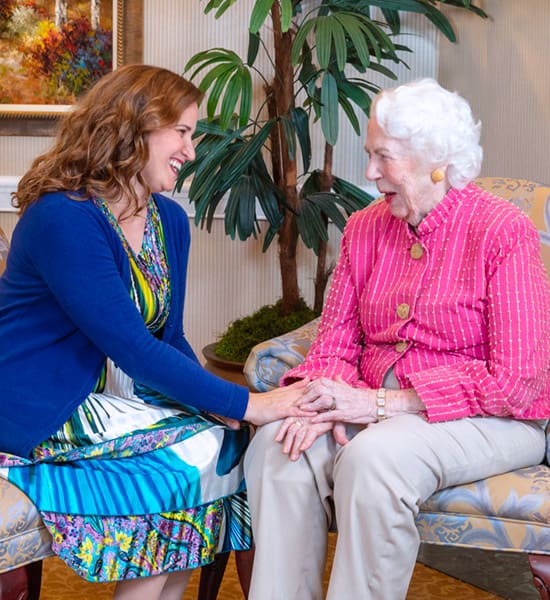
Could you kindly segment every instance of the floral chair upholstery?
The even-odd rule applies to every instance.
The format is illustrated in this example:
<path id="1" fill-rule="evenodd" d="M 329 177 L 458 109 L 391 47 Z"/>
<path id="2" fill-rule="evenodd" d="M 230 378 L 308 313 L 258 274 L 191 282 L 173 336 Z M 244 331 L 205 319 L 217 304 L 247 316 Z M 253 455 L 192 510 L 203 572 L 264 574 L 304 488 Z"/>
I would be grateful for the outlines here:
<path id="1" fill-rule="evenodd" d="M 4 270 L 8 249 L 8 241 L 6 236 L 0 227 L 0 276 Z"/>
<path id="2" fill-rule="evenodd" d="M 429 498 L 422 506 L 416 521 L 422 543 L 527 553 L 537 589 L 544 600 L 550 599 L 550 424 L 547 428 L 547 450 L 545 463 L 439 491 Z M 282 374 L 303 360 L 316 331 L 318 319 L 294 331 L 257 345 L 250 354 L 243 369 L 250 388 L 265 391 L 277 386 Z M 526 180 L 503 178 L 479 178 L 476 182 L 479 186 L 514 203 L 528 214 L 539 230 L 541 242 L 541 254 L 547 270 L 550 275 L 550 187 Z"/>
<path id="3" fill-rule="evenodd" d="M 0 477 L 0 600 L 22 599 L 35 600 L 39 598 L 41 577 L 41 559 L 54 555 L 51 550 L 51 538 L 41 520 L 38 512 L 34 505 L 19 489 Z M 4 270 L 8 247 L 8 239 L 0 228 L 0 276 Z"/>

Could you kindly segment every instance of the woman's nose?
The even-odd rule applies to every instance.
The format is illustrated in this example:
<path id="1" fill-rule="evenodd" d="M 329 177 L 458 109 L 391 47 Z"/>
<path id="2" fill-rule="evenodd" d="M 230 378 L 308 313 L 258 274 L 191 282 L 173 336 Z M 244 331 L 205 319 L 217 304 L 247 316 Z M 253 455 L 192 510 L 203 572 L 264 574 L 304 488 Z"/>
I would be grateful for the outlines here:
<path id="1" fill-rule="evenodd" d="M 367 180 L 372 181 L 376 180 L 376 179 L 380 178 L 380 176 L 379 172 L 374 163 L 374 161 L 370 160 L 369 161 L 366 170 L 365 175 Z"/>
<path id="2" fill-rule="evenodd" d="M 195 158 L 196 154 L 194 145 L 191 143 L 186 145 L 184 149 L 184 153 L 188 161 L 193 161 Z"/>

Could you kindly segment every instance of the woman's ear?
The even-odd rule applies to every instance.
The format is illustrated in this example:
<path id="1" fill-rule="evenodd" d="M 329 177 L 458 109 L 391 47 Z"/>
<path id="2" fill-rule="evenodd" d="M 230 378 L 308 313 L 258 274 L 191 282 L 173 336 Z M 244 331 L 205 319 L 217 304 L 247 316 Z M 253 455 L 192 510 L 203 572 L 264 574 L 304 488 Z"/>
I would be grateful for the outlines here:
<path id="1" fill-rule="evenodd" d="M 445 171 L 441 168 L 437 168 L 439 169 L 434 169 L 431 173 L 431 179 L 434 184 L 436 184 L 444 180 L 445 178 Z"/>

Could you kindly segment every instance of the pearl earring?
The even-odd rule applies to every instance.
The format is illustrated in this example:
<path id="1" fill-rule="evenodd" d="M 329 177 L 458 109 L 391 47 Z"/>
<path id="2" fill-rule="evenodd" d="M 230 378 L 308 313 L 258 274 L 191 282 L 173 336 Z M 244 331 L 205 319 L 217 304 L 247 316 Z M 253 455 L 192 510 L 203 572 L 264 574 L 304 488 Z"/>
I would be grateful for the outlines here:
<path id="1" fill-rule="evenodd" d="M 434 184 L 438 183 L 444 180 L 445 178 L 445 174 L 443 170 L 444 169 L 436 169 L 432 171 L 431 175 L 431 179 Z"/>

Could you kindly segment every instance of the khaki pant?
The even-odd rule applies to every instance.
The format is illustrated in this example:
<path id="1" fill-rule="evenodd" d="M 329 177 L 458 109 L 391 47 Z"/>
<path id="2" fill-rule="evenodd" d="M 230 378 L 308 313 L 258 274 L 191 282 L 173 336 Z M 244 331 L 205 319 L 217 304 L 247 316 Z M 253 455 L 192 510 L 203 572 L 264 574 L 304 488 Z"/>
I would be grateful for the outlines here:
<path id="1" fill-rule="evenodd" d="M 245 457 L 245 470 L 256 548 L 249 600 L 318 600 L 322 598 L 322 579 L 325 565 L 328 527 L 335 521 L 338 531 L 334 561 L 327 596 L 327 600 L 399 600 L 405 598 L 416 560 L 419 544 L 419 536 L 414 521 L 421 503 L 437 490 L 541 462 L 544 456 L 545 436 L 540 423 L 494 418 L 475 418 L 432 424 L 415 415 L 405 415 L 392 418 L 358 431 L 349 429 L 353 439 L 343 447 L 336 445 L 330 434 L 322 436 L 297 462 L 291 462 L 281 451 L 281 445 L 273 441 L 280 423 L 273 423 L 260 428 L 254 437 Z"/>

